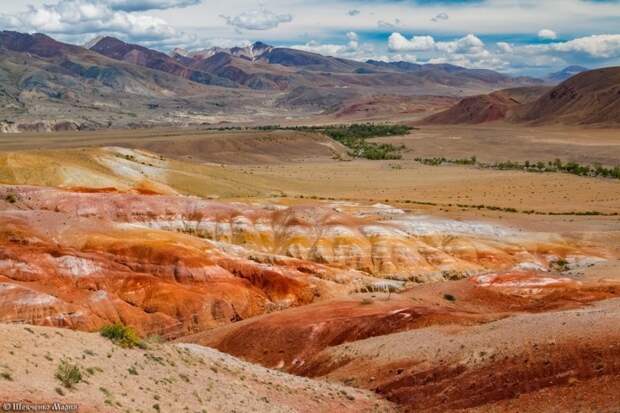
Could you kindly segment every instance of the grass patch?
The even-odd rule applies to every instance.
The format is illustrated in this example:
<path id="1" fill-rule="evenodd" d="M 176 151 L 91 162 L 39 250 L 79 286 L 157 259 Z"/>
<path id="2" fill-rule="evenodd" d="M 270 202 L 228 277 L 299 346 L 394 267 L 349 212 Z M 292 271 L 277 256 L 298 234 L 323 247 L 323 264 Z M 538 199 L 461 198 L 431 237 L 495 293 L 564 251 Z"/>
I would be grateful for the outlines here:
<path id="1" fill-rule="evenodd" d="M 145 345 L 140 338 L 135 330 L 131 327 L 118 323 L 105 326 L 99 331 L 101 335 L 109 339 L 116 344 L 124 348 L 135 348 L 133 347 L 145 348 Z"/>
<path id="2" fill-rule="evenodd" d="M 55 376 L 63 385 L 66 388 L 71 389 L 77 384 L 82 381 L 82 375 L 80 370 L 78 366 L 63 360 L 59 365 L 56 371 Z"/>

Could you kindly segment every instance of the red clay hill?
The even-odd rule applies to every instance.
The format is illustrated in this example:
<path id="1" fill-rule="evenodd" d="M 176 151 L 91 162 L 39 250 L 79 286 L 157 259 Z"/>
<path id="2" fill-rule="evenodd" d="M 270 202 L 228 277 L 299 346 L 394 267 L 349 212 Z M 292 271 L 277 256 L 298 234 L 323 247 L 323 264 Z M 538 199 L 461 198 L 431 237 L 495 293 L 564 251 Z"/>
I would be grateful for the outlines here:
<path id="1" fill-rule="evenodd" d="M 541 87 L 518 88 L 503 90 L 486 95 L 481 95 L 465 98 L 451 108 L 420 121 L 424 124 L 474 124 L 501 120 L 535 125 L 558 124 L 574 125 L 615 126 L 620 125 L 620 66 L 579 73 L 552 89 Z"/>

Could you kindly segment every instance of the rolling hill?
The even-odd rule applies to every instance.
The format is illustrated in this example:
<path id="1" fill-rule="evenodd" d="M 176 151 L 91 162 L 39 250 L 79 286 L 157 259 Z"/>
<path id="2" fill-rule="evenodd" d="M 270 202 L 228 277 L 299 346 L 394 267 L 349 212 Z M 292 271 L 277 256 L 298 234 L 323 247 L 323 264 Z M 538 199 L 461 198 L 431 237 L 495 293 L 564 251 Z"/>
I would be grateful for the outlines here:
<path id="1" fill-rule="evenodd" d="M 449 109 L 426 118 L 422 123 L 439 124 L 476 124 L 506 119 L 510 117 L 514 111 L 542 95 L 549 88 L 541 87 L 526 87 L 502 90 L 486 95 L 479 95 L 464 98 L 454 106 Z"/>
<path id="2" fill-rule="evenodd" d="M 545 94 L 533 103 L 524 107 L 514 119 L 518 121 L 539 124 L 561 123 L 587 125 L 620 125 L 620 66 L 602 69 L 594 70 L 581 73 L 567 80 Z"/>
<path id="3" fill-rule="evenodd" d="M 561 124 L 572 125 L 615 126 L 620 125 L 620 66 L 581 72 L 553 88 L 521 88 L 505 90 L 489 94 L 465 98 L 449 109 L 424 119 L 421 123 L 430 124 L 454 124 L 481 123 L 499 120 L 536 125 Z"/>

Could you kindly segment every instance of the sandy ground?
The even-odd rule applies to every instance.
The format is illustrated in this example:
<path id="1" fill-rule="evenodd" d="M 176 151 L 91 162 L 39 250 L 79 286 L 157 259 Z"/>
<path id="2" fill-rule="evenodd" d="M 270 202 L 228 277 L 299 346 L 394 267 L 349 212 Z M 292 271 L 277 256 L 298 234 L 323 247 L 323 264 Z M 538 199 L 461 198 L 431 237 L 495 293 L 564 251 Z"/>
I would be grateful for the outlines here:
<path id="1" fill-rule="evenodd" d="M 468 158 L 475 155 L 481 161 L 487 162 L 502 161 L 549 161 L 558 158 L 564 161 L 574 161 L 587 164 L 599 163 L 614 166 L 620 162 L 620 131 L 613 129 L 584 128 L 552 126 L 540 127 L 528 127 L 502 123 L 489 123 L 491 124 L 446 126 L 421 126 L 405 137 L 384 138 L 379 140 L 399 144 L 405 144 L 410 151 L 406 158 L 443 156 L 449 159 Z"/>
<path id="2" fill-rule="evenodd" d="M 0 402 L 17 401 L 36 403 L 79 403 L 81 412 L 211 412 L 301 412 L 366 411 L 371 412 L 392 411 L 391 405 L 381 400 L 372 393 L 338 385 L 296 377 L 250 364 L 215 350 L 193 345 L 151 344 L 147 350 L 135 349 L 123 349 L 95 333 L 81 333 L 62 329 L 0 324 Z M 78 366 L 82 375 L 82 381 L 69 390 L 54 376 L 62 360 Z"/>
<path id="3" fill-rule="evenodd" d="M 441 156 L 452 159 L 469 157 L 475 154 L 481 161 L 534 160 L 548 161 L 557 158 L 591 164 L 597 162 L 609 165 L 617 165 L 620 160 L 620 132 L 616 129 L 581 128 L 552 126 L 544 127 L 527 127 L 501 123 L 478 125 L 438 126 L 418 126 L 408 136 L 384 138 L 376 140 L 407 145 L 406 158 Z M 305 145 L 309 144 L 307 137 L 315 135 L 309 141 L 318 139 L 315 134 L 286 131 L 222 131 L 191 128 L 172 129 L 155 128 L 126 130 L 118 129 L 83 132 L 0 134 L 0 151 L 35 149 L 51 149 L 96 146 L 121 146 L 152 149 L 165 155 L 192 156 L 196 158 L 227 163 L 248 163 L 247 155 L 259 148 L 265 140 L 280 143 L 280 151 L 274 146 L 269 151 L 273 157 L 292 143 L 291 139 L 306 137 Z M 247 143 L 235 148 L 239 157 L 228 157 L 223 155 L 230 146 L 226 146 L 230 141 Z M 334 120 L 330 123 L 319 122 L 315 124 L 330 124 L 343 122 Z M 306 158 L 311 157 L 312 153 L 306 153 Z M 295 141 L 298 147 L 301 142 Z"/>

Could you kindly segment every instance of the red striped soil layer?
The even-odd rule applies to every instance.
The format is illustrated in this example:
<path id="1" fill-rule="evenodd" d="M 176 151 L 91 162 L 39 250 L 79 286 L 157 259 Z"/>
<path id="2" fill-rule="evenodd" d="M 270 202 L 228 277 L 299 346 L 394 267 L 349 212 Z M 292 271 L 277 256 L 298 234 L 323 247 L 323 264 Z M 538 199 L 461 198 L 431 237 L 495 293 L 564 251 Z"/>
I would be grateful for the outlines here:
<path id="1" fill-rule="evenodd" d="M 515 287 L 518 274 L 508 274 L 489 285 L 487 279 L 451 282 L 418 287 L 399 297 L 367 303 L 359 301 L 325 302 L 259 317 L 182 339 L 210 346 L 253 362 L 307 376 L 322 377 L 373 390 L 411 411 L 444 411 L 448 409 L 467 409 L 507 400 L 542 389 L 559 389 L 586 380 L 599 379 L 604 376 L 614 382 L 620 372 L 620 332 L 610 328 L 619 316 L 620 300 L 605 301 L 599 310 L 592 310 L 589 303 L 620 295 L 618 282 L 584 283 L 558 278 L 556 284 L 550 284 L 552 278 L 521 274 L 522 287 Z M 530 287 L 546 283 L 541 292 Z M 444 299 L 445 293 L 456 298 L 454 302 Z"/>
<path id="2" fill-rule="evenodd" d="M 457 409 L 478 409 L 487 412 L 486 406 L 495 406 L 495 411 L 616 411 L 620 403 L 618 395 L 587 386 L 588 382 L 603 382 L 615 389 L 620 385 L 620 331 L 612 326 L 618 325 L 620 301 L 616 299 L 580 310 L 523 315 L 471 328 L 444 328 L 414 331 L 359 342 L 348 347 L 342 346 L 325 351 L 314 363 L 320 365 L 325 377 L 372 389 L 404 407 L 406 411 L 443 411 Z M 580 400 L 583 410 L 577 410 L 572 403 Z M 544 401 L 540 394 L 546 394 L 550 399 Z M 386 347 L 392 350 L 384 352 L 378 350 Z"/>

